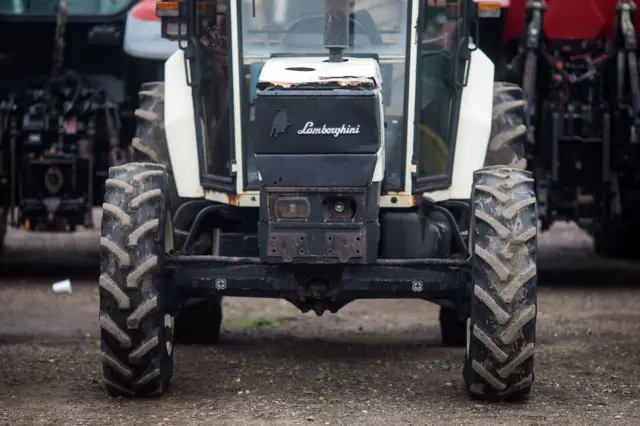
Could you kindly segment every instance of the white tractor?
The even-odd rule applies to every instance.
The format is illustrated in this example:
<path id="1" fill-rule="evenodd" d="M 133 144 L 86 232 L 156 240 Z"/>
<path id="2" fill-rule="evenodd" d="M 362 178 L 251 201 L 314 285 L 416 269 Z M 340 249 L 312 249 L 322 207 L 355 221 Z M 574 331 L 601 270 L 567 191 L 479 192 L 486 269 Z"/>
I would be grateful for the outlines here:
<path id="1" fill-rule="evenodd" d="M 186 0 L 157 2 L 163 37 L 179 42 L 180 47 L 165 63 L 165 83 L 143 86 L 137 146 L 146 146 L 149 160 L 111 168 L 106 185 L 101 242 L 100 308 L 101 350 L 106 388 L 110 395 L 143 396 L 165 393 L 172 377 L 174 337 L 181 321 L 200 328 L 214 340 L 220 334 L 222 296 L 283 298 L 303 311 L 334 312 L 356 299 L 411 298 L 439 303 L 443 344 L 466 347 L 463 373 L 469 395 L 484 400 L 520 400 L 529 394 L 533 380 L 536 315 L 537 206 L 532 175 L 526 170 L 524 104 L 520 87 L 494 81 L 494 64 L 473 43 L 479 10 L 486 17 L 499 10 L 499 4 L 467 1 L 375 0 Z"/>

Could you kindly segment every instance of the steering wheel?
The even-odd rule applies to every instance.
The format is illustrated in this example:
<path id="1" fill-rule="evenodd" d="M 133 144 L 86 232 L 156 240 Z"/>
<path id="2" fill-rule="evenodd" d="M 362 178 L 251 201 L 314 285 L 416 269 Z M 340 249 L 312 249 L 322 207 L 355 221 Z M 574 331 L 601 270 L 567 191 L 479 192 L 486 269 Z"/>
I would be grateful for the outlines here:
<path id="1" fill-rule="evenodd" d="M 292 23 L 289 27 L 281 43 L 284 44 L 296 44 L 295 39 L 302 34 L 322 34 L 324 30 L 324 15 L 308 15 L 300 18 Z M 370 20 L 369 29 L 356 19 L 358 12 L 350 18 L 350 22 L 360 30 L 358 33 L 365 35 L 367 42 L 365 47 L 369 47 L 382 44 L 382 39 L 368 12 L 361 14 L 365 21 Z M 354 35 L 357 33 L 354 30 Z"/>

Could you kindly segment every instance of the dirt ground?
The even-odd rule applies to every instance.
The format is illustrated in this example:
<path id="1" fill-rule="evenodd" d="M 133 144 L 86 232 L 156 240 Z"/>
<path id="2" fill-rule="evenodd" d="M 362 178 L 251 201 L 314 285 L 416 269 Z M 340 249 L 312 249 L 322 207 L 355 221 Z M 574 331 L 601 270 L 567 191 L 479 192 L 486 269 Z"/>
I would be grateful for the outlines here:
<path id="1" fill-rule="evenodd" d="M 420 301 L 379 301 L 355 302 L 336 315 L 299 314 L 291 305 L 273 300 L 235 299 L 225 301 L 225 323 L 221 344 L 211 347 L 177 347 L 172 390 L 165 397 L 133 401 L 108 398 L 102 390 L 98 363 L 97 284 L 98 235 L 94 231 L 71 236 L 10 234 L 0 273 L 0 424 L 13 425 L 362 425 L 618 425 L 640 425 L 640 265 L 604 261 L 593 256 L 590 239 L 574 227 L 560 223 L 541 237 L 538 337 L 534 390 L 528 402 L 520 404 L 483 404 L 469 400 L 464 392 L 461 371 L 463 350 L 439 347 L 438 307 Z M 50 285 L 59 278 L 72 279 L 73 295 L 53 295 Z"/>

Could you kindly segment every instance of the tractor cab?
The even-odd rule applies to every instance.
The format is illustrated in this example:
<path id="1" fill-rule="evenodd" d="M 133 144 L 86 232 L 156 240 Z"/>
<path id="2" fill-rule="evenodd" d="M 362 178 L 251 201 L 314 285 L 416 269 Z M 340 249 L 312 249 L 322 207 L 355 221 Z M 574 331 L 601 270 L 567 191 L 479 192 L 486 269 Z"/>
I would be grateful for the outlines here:
<path id="1" fill-rule="evenodd" d="M 260 128 L 259 98 L 276 88 L 318 90 L 330 88 L 322 80 L 331 76 L 342 92 L 363 90 L 360 79 L 370 79 L 372 87 L 380 91 L 382 117 L 376 132 L 384 149 L 384 176 L 382 192 L 392 194 L 397 203 L 412 204 L 412 194 L 429 189 L 444 189 L 449 185 L 452 165 L 451 153 L 457 133 L 456 125 L 469 50 L 469 20 L 471 3 L 461 1 L 405 0 L 345 0 L 326 2 L 311 0 L 189 0 L 180 2 L 162 1 L 157 4 L 157 13 L 162 19 L 163 37 L 181 41 L 185 59 L 191 66 L 190 83 L 195 95 L 195 120 L 205 126 L 197 126 L 200 172 L 203 189 L 218 200 L 229 201 L 223 193 L 239 195 L 232 200 L 251 205 L 261 185 L 258 152 L 262 143 L 272 146 L 275 140 L 268 137 L 270 129 Z M 328 128 L 341 127 L 346 117 L 330 106 L 312 102 L 309 109 L 289 106 L 288 117 L 292 125 L 285 130 L 293 135 L 309 121 Z M 344 61 L 339 64 L 328 62 L 330 51 L 327 40 L 338 40 Z M 319 147 L 326 145 L 325 135 L 306 137 L 310 144 Z M 293 81 L 281 81 L 282 73 L 288 74 Z M 264 120 L 273 120 L 274 111 Z M 336 142 L 346 137 L 334 138 Z"/>

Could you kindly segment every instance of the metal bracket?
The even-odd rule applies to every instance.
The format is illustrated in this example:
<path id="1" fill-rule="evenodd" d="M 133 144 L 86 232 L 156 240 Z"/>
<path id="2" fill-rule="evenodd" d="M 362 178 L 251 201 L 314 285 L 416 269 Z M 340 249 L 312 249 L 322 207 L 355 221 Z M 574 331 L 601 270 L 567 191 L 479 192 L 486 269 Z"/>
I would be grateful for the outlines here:
<path id="1" fill-rule="evenodd" d="M 617 5 L 617 19 L 619 23 L 619 32 L 621 33 L 624 43 L 624 48 L 627 52 L 636 51 L 637 47 L 637 38 L 634 25 L 635 15 L 637 8 L 636 4 L 634 2 L 630 2 L 626 0 L 620 0 Z"/>
<path id="2" fill-rule="evenodd" d="M 526 49 L 530 49 L 537 50 L 540 46 L 542 34 L 542 20 L 547 7 L 545 0 L 530 0 L 527 6 L 527 21 L 529 24 L 526 31 L 525 44 Z"/>

